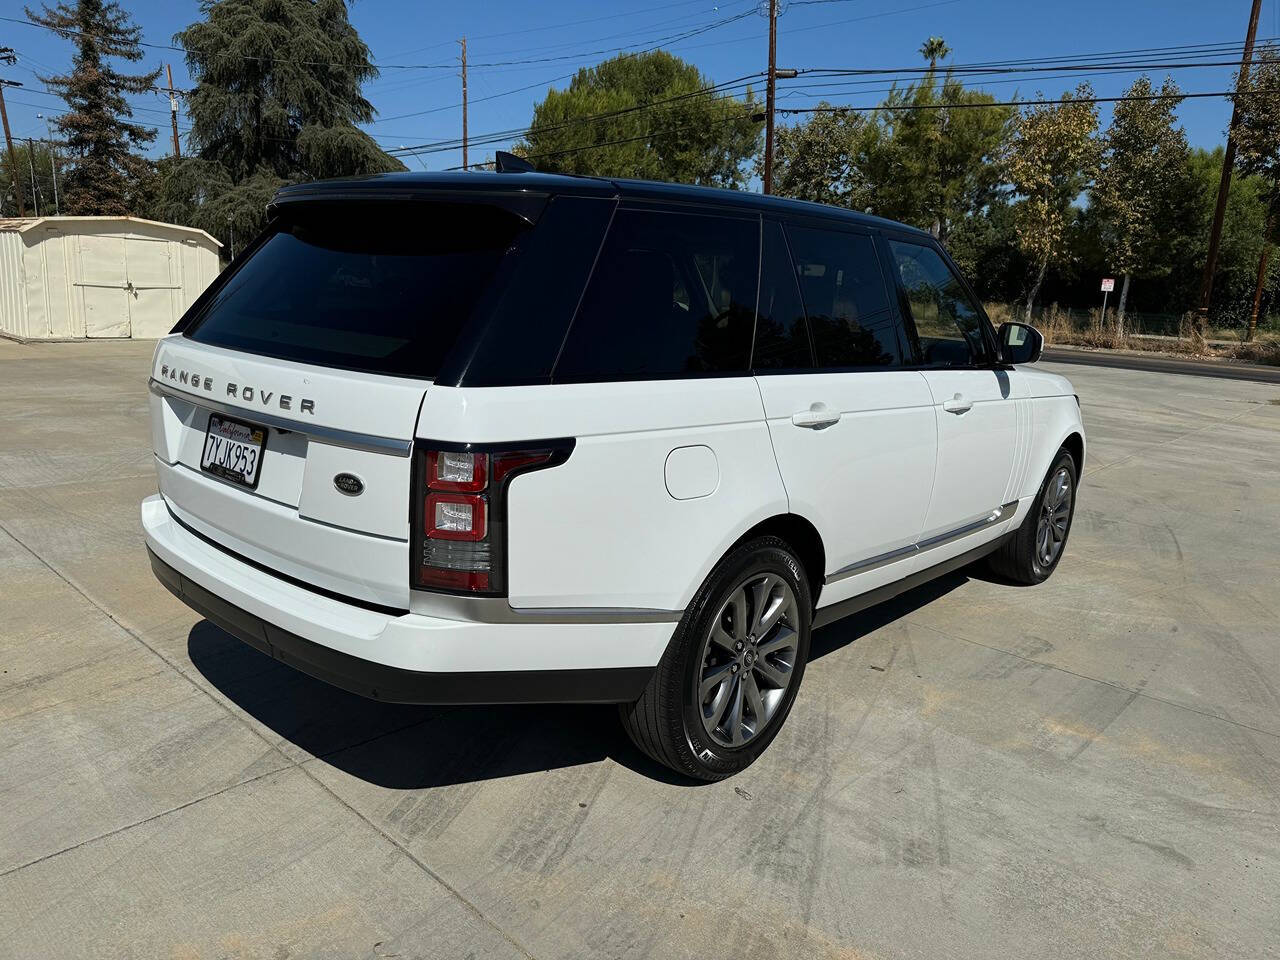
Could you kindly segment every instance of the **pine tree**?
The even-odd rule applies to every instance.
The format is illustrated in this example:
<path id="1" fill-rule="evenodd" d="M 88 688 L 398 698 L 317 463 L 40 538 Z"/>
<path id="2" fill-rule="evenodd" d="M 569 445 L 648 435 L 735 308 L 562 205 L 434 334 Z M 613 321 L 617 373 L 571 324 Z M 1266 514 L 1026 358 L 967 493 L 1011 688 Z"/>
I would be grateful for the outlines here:
<path id="1" fill-rule="evenodd" d="M 43 7 L 41 13 L 26 7 L 27 18 L 74 42 L 76 49 L 70 74 L 39 78 L 64 98 L 69 110 L 55 121 L 64 136 L 70 167 L 61 186 L 63 213 L 74 215 L 126 215 L 134 212 L 136 189 L 149 171 L 149 162 L 133 150 L 154 141 L 156 130 L 131 122 L 132 112 L 125 96 L 152 90 L 161 70 L 138 74 L 125 74 L 113 68 L 108 61 L 114 58 L 136 63 L 144 57 L 140 47 L 141 31 L 115 0 L 76 0 Z"/>
<path id="2" fill-rule="evenodd" d="M 374 109 L 361 93 L 362 85 L 378 76 L 367 47 L 349 21 L 344 0 L 202 0 L 203 19 L 174 36 L 186 51 L 187 66 L 197 85 L 186 101 L 193 126 L 188 138 L 194 155 L 162 166 L 159 182 L 152 191 L 158 213 L 204 229 L 228 243 L 232 232 L 242 243 L 263 227 L 265 206 L 277 188 L 291 182 L 405 169 L 355 125 L 373 120 Z"/>

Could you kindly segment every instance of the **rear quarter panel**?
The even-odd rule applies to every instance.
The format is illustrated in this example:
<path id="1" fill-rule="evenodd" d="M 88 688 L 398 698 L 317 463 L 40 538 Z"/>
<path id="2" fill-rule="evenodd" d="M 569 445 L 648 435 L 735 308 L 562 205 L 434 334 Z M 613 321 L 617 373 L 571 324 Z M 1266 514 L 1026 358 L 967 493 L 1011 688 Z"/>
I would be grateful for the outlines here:
<path id="1" fill-rule="evenodd" d="M 760 395 L 752 378 L 732 378 L 466 389 L 435 387 L 428 391 L 418 429 L 420 438 L 483 443 L 574 437 L 575 449 L 565 464 L 519 477 L 510 484 L 508 505 L 508 567 L 510 604 L 517 608 L 591 607 L 676 610 L 685 607 L 713 564 L 742 533 L 761 520 L 788 509 L 764 418 Z M 668 489 L 667 463 L 673 449 L 702 445 L 713 451 L 715 476 L 693 483 L 683 470 Z M 696 457 L 672 460 L 707 465 L 710 459 L 700 452 Z M 680 496 L 709 490 L 706 495 L 676 500 Z"/>

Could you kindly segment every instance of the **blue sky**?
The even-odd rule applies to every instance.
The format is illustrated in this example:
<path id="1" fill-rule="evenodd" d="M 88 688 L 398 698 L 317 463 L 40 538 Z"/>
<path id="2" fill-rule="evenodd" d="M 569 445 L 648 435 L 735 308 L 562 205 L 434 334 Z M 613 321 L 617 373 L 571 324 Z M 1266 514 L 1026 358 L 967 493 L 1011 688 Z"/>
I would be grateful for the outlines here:
<path id="1" fill-rule="evenodd" d="M 695 35 L 661 45 L 696 64 L 713 82 L 724 82 L 764 69 L 767 56 L 767 21 L 754 13 L 759 0 L 713 3 L 706 0 L 619 0 L 615 3 L 561 0 L 454 3 L 366 0 L 351 5 L 351 17 L 384 72 L 365 89 L 381 120 L 365 128 L 387 148 L 453 139 L 460 135 L 460 83 L 456 71 L 457 37 L 468 36 L 471 136 L 522 127 L 548 87 L 565 85 L 571 72 L 623 49 L 641 49 L 686 32 Z M 1240 41 L 1247 21 L 1249 1 L 1160 0 L 1084 0 L 1071 4 L 992 0 L 788 0 L 779 21 L 779 67 L 903 68 L 920 66 L 918 47 L 929 35 L 941 35 L 953 49 L 953 63 L 1058 57 L 1143 48 Z M 44 92 L 34 73 L 66 69 L 72 45 L 41 29 L 0 20 L 0 44 L 12 46 L 20 56 L 19 66 L 0 69 L 0 76 L 22 81 L 25 88 L 5 90 L 14 136 L 45 136 L 45 125 L 36 114 L 56 115 L 62 102 Z M 1087 78 L 1101 97 L 1121 94 L 1137 73 L 1096 73 L 1076 78 L 1050 72 L 1033 79 L 997 77 L 965 80 L 1005 99 L 1042 90 L 1051 97 Z M 174 33 L 200 17 L 197 0 L 125 0 L 149 44 L 170 44 Z M 878 79 L 844 87 L 805 79 L 785 83 L 779 107 L 811 105 L 821 91 L 833 102 L 871 105 L 881 98 L 888 82 Z M 1193 145 L 1212 146 L 1222 141 L 1230 106 L 1220 99 L 1185 100 L 1178 113 Z M 161 157 L 169 149 L 167 100 L 158 94 L 133 97 L 138 121 L 161 126 L 152 154 Z M 1184 91 L 1224 90 L 1231 84 L 1234 70 L 1218 66 L 1172 71 Z M 177 86 L 191 83 L 179 52 L 148 48 L 146 64 L 172 63 Z M 440 169 L 461 162 L 458 150 L 404 158 L 412 168 Z M 1258 38 L 1280 36 L 1280 0 L 1264 0 Z M 2 0 L 0 16 L 22 18 L 22 3 Z M 472 162 L 490 154 L 490 146 L 472 150 Z M 1111 109 L 1102 105 L 1104 125 Z M 395 69 L 392 64 L 426 68 Z"/>

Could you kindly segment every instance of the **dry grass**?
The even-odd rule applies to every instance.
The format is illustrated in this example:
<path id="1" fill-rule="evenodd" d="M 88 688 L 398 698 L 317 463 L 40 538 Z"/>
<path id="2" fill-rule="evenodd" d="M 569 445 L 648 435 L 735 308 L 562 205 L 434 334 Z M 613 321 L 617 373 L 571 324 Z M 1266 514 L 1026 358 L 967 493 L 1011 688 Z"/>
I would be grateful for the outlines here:
<path id="1" fill-rule="evenodd" d="M 1228 349 L 1225 355 L 1234 359 L 1277 366 L 1280 366 L 1280 341 L 1272 340 L 1259 340 L 1251 343 L 1241 343 Z"/>
<path id="2" fill-rule="evenodd" d="M 1104 322 L 1100 310 L 1089 311 L 1087 318 L 1054 305 L 1047 306 L 1033 322 L 1044 337 L 1047 345 L 1078 346 L 1097 349 L 1145 351 L 1213 359 L 1232 359 L 1280 366 L 1280 342 L 1273 331 L 1260 329 L 1256 340 L 1250 343 L 1234 342 L 1229 345 L 1214 344 L 1208 341 L 1223 339 L 1218 330 L 1212 330 L 1208 339 L 1201 335 L 1193 321 L 1193 313 L 1183 314 L 1176 337 L 1171 334 L 1163 337 L 1135 336 L 1120 327 L 1115 312 L 1109 309 Z M 996 326 L 1006 321 L 1023 319 L 1023 313 L 1013 304 L 993 303 L 986 305 L 987 313 Z"/>

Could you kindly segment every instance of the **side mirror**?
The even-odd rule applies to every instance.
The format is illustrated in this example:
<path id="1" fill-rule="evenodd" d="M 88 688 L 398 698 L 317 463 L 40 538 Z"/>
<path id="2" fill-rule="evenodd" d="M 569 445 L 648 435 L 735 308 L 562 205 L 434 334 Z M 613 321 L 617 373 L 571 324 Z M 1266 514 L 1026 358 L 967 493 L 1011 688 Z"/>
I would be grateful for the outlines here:
<path id="1" fill-rule="evenodd" d="M 1000 362 L 1008 364 L 1024 364 L 1036 362 L 1040 357 L 1043 349 L 1044 341 L 1042 334 L 1029 325 L 1015 322 L 1006 322 L 1001 325 L 998 331 L 1000 354 Z"/>

